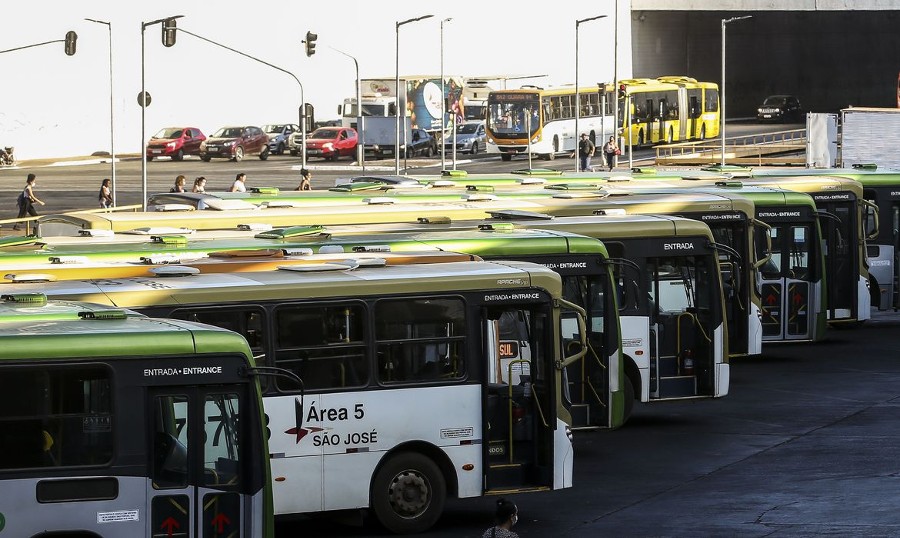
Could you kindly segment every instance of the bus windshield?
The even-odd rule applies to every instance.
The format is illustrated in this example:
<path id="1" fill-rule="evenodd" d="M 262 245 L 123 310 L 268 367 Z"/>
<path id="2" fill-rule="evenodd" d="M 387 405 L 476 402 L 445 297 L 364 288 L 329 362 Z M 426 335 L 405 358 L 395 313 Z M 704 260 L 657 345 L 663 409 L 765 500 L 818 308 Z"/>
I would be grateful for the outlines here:
<path id="1" fill-rule="evenodd" d="M 488 106 L 488 120 L 491 130 L 497 135 L 516 135 L 525 132 L 534 133 L 540 128 L 540 109 L 537 95 L 508 94 L 503 96 L 504 100 L 496 99 L 491 99 Z M 508 98 L 517 97 L 515 101 Z"/>

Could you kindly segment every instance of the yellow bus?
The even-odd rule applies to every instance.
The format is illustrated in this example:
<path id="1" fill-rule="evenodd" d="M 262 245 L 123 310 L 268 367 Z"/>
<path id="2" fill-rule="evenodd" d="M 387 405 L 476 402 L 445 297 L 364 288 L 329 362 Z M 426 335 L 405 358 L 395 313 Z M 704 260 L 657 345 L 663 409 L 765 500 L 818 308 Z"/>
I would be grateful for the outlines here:
<path id="1" fill-rule="evenodd" d="M 719 136 L 720 113 L 718 85 L 711 82 L 702 82 L 686 76 L 666 76 L 655 79 L 630 79 L 619 81 L 618 96 L 625 101 L 619 108 L 619 124 L 623 130 L 625 144 L 636 146 L 659 143 L 670 143 L 689 140 L 702 140 Z"/>

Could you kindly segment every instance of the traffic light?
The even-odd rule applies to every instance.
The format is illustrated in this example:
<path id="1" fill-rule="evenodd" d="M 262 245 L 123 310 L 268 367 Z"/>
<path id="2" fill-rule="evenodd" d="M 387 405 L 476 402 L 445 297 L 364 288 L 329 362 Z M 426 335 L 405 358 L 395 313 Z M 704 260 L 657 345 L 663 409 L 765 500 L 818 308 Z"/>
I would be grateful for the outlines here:
<path id="1" fill-rule="evenodd" d="M 618 97 L 622 99 L 626 98 L 626 85 L 624 84 L 620 84 L 618 88 Z"/>
<path id="2" fill-rule="evenodd" d="M 76 51 L 76 47 L 77 35 L 75 31 L 68 31 L 65 36 L 65 54 L 70 56 L 74 55 Z"/>
<path id="3" fill-rule="evenodd" d="M 170 47 L 174 45 L 176 41 L 176 18 L 168 18 L 163 21 L 162 26 L 162 42 L 165 47 Z"/>
<path id="4" fill-rule="evenodd" d="M 306 35 L 305 43 L 306 51 L 306 55 L 309 57 L 315 54 L 316 40 L 318 36 L 310 31 L 308 31 Z"/>

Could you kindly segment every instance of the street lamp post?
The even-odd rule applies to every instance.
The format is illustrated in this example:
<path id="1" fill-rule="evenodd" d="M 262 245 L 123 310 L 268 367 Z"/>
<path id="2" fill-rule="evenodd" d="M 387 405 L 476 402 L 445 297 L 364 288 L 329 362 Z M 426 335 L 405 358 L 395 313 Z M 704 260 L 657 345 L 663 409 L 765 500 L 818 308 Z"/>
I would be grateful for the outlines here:
<path id="1" fill-rule="evenodd" d="M 400 111 L 400 91 L 399 68 L 399 28 L 405 24 L 420 21 L 434 16 L 430 14 L 418 17 L 396 22 L 395 27 L 395 99 L 396 119 L 395 142 L 394 154 L 395 156 L 395 175 L 399 175 L 400 166 L 399 161 L 400 135 L 400 116 L 402 112 L 405 118 L 405 110 Z"/>
<path id="2" fill-rule="evenodd" d="M 353 60 L 356 72 L 356 108 L 359 121 L 357 125 L 358 129 L 357 150 L 357 161 L 361 165 L 363 173 L 365 171 L 364 154 L 364 141 L 363 134 L 364 130 L 361 100 L 361 87 L 358 62 L 355 57 L 345 52 L 330 46 L 331 45 L 325 45 L 329 48 Z"/>
<path id="3" fill-rule="evenodd" d="M 722 80 L 720 95 L 720 125 L 721 147 L 721 165 L 724 167 L 726 163 L 725 146 L 726 141 L 725 128 L 725 76 L 726 54 L 725 50 L 726 40 L 726 25 L 732 22 L 751 18 L 753 16 L 747 15 L 748 16 L 735 17 L 721 20 L 721 82 Z"/>
<path id="4" fill-rule="evenodd" d="M 445 149 L 446 145 L 444 141 L 444 135 L 446 132 L 445 117 L 446 119 L 446 101 L 444 73 L 444 24 L 452 20 L 452 18 L 445 18 L 440 23 L 440 67 L 441 89 L 441 132 L 442 132 L 440 153 L 441 151 L 441 169 L 443 172 L 446 168 L 445 163 Z M 451 124 L 454 130 L 451 135 L 455 141 L 455 119 Z"/>
<path id="5" fill-rule="evenodd" d="M 142 163 L 141 167 L 142 173 L 142 210 L 146 212 L 147 206 L 147 168 L 146 145 L 146 107 L 148 103 L 147 94 L 145 90 L 145 31 L 147 27 L 157 24 L 160 24 L 169 19 L 183 18 L 183 15 L 163 18 L 148 22 L 141 22 L 141 92 L 139 96 L 139 100 L 141 107 L 141 142 L 140 146 Z"/>
<path id="6" fill-rule="evenodd" d="M 110 110 L 109 114 L 110 122 L 110 143 L 111 165 L 111 185 L 112 205 L 116 207 L 116 156 L 114 147 L 114 108 L 113 85 L 112 50 L 112 43 L 111 22 L 88 18 L 85 18 L 86 21 L 94 22 L 100 24 L 106 25 L 108 29 L 109 47 L 109 90 Z"/>
<path id="7" fill-rule="evenodd" d="M 606 15 L 599 15 L 593 17 L 577 20 L 575 22 L 575 112 L 575 130 L 574 134 L 576 159 L 576 173 L 578 170 L 580 159 L 578 154 L 579 148 L 579 120 L 581 107 L 579 89 L 579 28 L 580 24 L 606 17 Z"/>

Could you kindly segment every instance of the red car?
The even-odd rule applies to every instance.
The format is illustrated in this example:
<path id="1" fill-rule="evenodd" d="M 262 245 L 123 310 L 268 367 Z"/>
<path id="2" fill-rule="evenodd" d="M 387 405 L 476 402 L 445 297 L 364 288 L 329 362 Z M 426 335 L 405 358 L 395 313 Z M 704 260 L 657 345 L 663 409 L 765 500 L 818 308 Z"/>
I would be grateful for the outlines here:
<path id="1" fill-rule="evenodd" d="M 200 155 L 200 144 L 207 138 L 199 129 L 191 127 L 169 127 L 162 129 L 149 140 L 146 150 L 147 160 L 150 161 L 157 157 L 165 156 L 177 161 L 181 161 L 185 155 Z"/>
<path id="2" fill-rule="evenodd" d="M 306 144 L 306 152 L 308 157 L 323 157 L 324 159 L 334 161 L 343 156 L 348 156 L 355 157 L 357 149 L 358 139 L 357 133 L 354 128 L 330 127 L 322 127 L 317 129 L 307 137 Z"/>
<path id="3" fill-rule="evenodd" d="M 257 155 L 260 160 L 266 160 L 269 155 L 269 137 L 257 126 L 228 126 L 218 130 L 200 145 L 200 156 L 203 161 L 208 162 L 214 157 L 229 159 L 239 163 L 246 155 Z"/>

